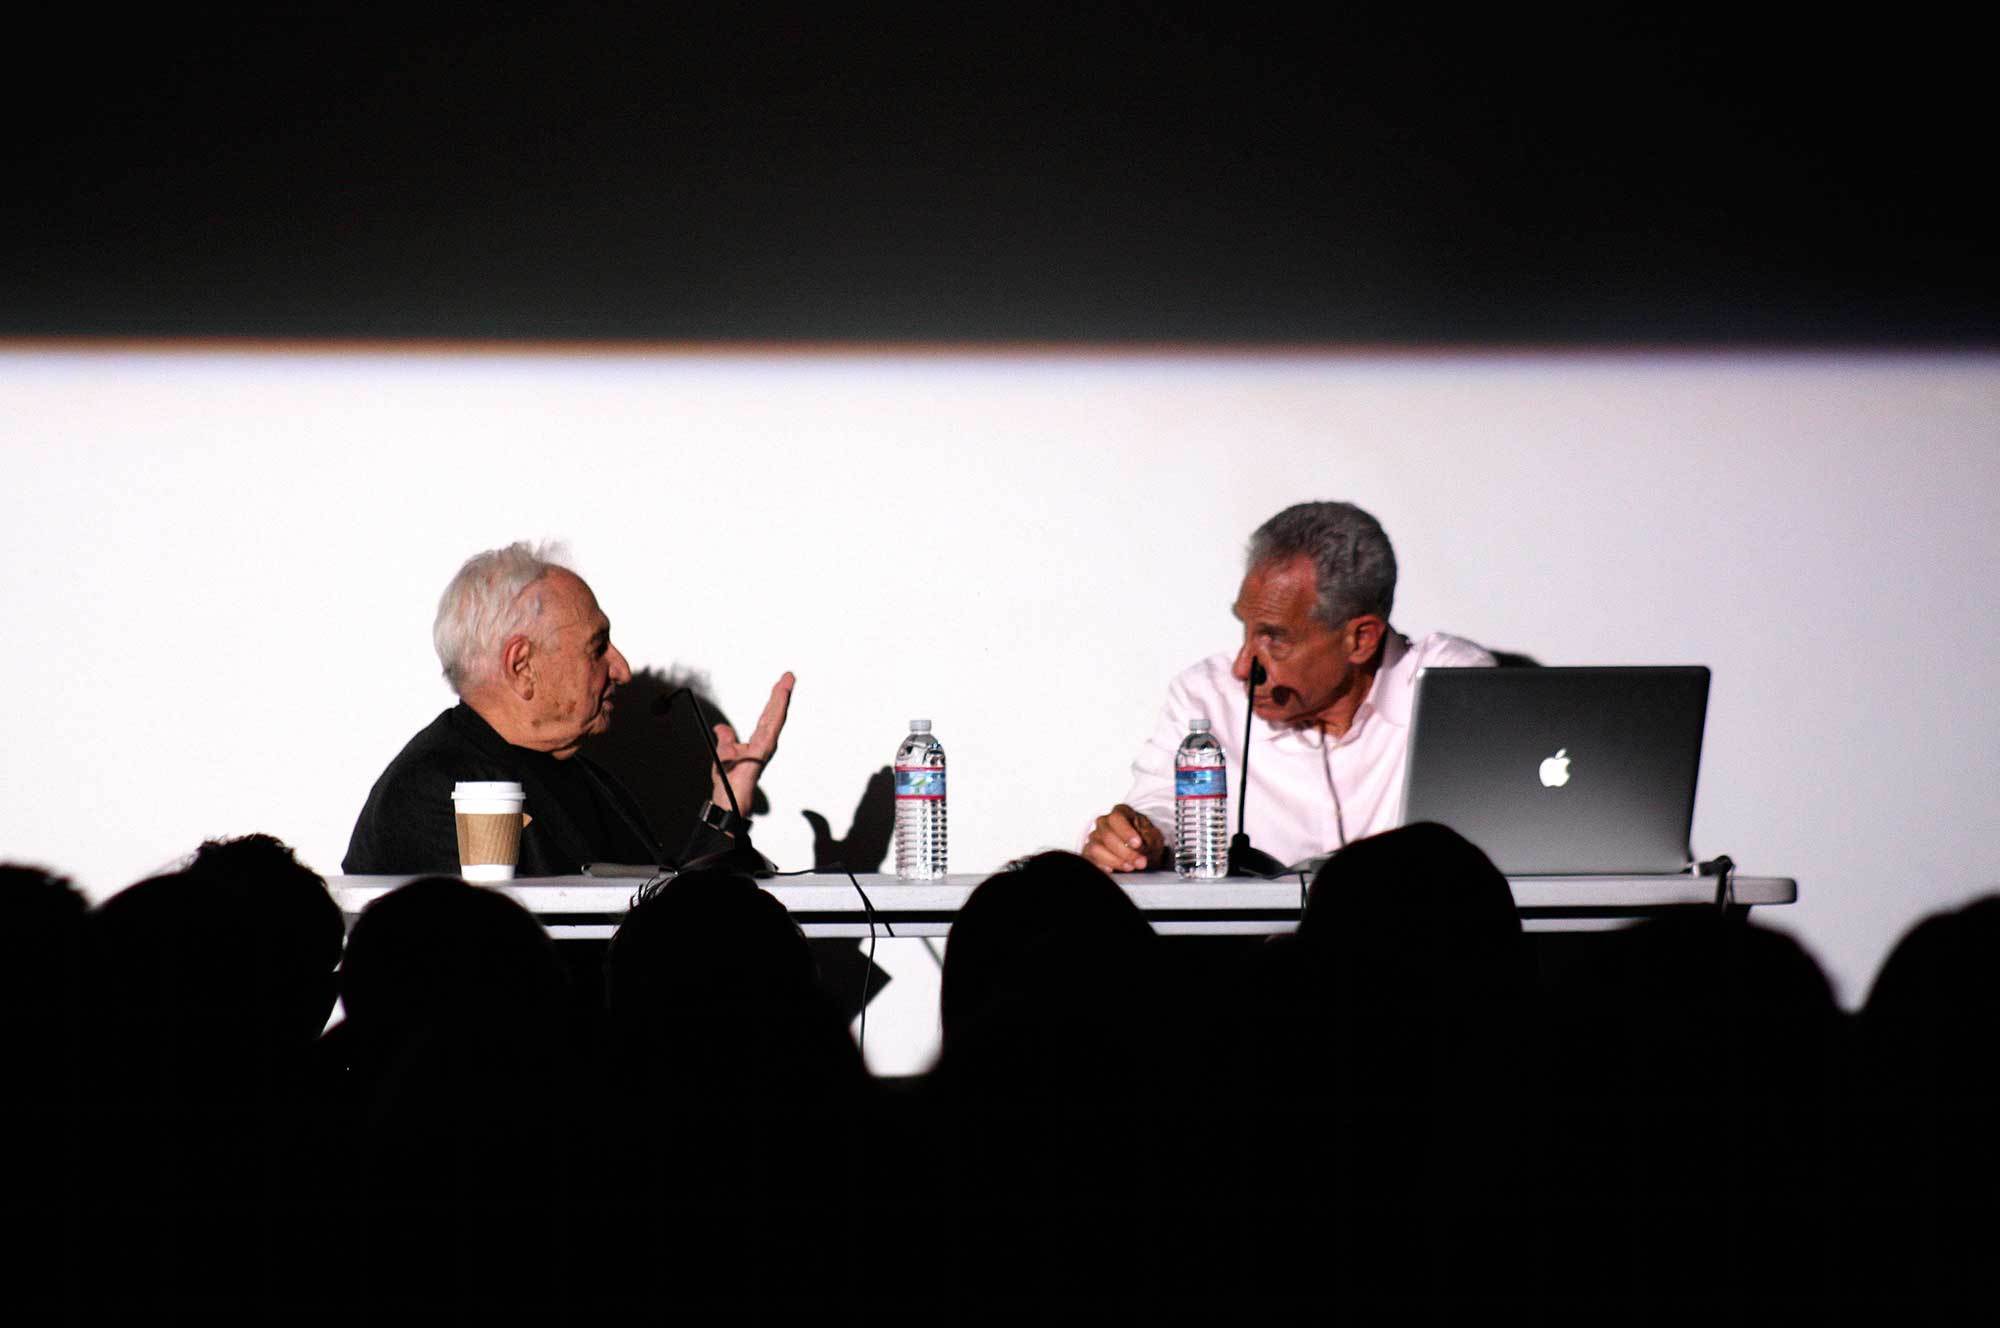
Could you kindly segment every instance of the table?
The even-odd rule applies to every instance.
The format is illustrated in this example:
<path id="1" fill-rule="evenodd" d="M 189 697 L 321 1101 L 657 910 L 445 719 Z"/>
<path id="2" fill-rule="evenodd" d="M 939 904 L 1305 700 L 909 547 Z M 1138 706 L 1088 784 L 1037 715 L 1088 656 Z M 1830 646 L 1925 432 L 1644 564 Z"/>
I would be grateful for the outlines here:
<path id="1" fill-rule="evenodd" d="M 771 878 L 758 883 L 784 904 L 809 937 L 869 937 L 869 911 L 859 895 L 864 892 L 872 906 L 876 934 L 885 937 L 945 937 L 960 905 L 990 873 L 954 875 L 932 882 L 907 882 L 888 875 L 811 873 Z M 1188 882 L 1164 872 L 1113 876 L 1161 934 L 1278 934 L 1295 929 L 1303 899 L 1303 882 L 1295 876 L 1273 881 Z M 1688 874 L 1664 876 L 1515 877 L 1508 880 L 1526 928 L 1531 931 L 1599 930 L 1676 908 L 1715 904 L 1716 878 Z M 517 880 L 494 886 L 529 908 L 556 939 L 599 939 L 611 936 L 642 880 L 581 875 Z M 332 895 L 350 919 L 371 902 L 414 876 L 338 876 L 327 879 Z M 1796 902 L 1797 881 L 1781 877 L 1737 876 L 1731 894 L 1738 909 Z"/>

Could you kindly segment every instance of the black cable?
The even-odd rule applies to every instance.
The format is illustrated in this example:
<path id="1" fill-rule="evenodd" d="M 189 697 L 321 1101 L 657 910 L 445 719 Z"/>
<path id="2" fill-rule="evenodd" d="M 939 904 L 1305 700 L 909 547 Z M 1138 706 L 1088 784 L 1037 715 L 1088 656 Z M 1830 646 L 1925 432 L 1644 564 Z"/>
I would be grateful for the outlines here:
<path id="1" fill-rule="evenodd" d="M 857 1039 L 857 1050 L 862 1056 L 865 1067 L 865 1035 L 872 977 L 875 970 L 876 924 L 872 903 L 851 869 L 841 868 L 862 901 L 869 930 L 869 946 L 864 969 Z M 893 938 L 894 932 L 885 922 L 884 926 Z"/>
<path id="2" fill-rule="evenodd" d="M 1253 655 L 1248 681 L 1242 764 L 1239 780 L 1238 804 L 1239 824 L 1235 839 L 1248 844 L 1246 831 L 1248 776 L 1256 688 L 1265 681 L 1268 675 L 1259 661 Z"/>
<path id="3" fill-rule="evenodd" d="M 856 892 L 861 898 L 871 926 L 871 937 L 874 924 L 874 913 L 872 904 L 865 892 L 860 886 L 854 873 L 843 866 L 839 869 L 847 876 Z M 882 925 L 885 932 L 891 939 L 896 938 L 892 924 L 885 921 Z"/>
<path id="4" fill-rule="evenodd" d="M 712 723 L 698 696 L 691 687 L 683 686 L 654 704 L 654 714 L 664 714 L 675 699 L 685 695 L 695 710 L 699 728 L 710 752 L 713 769 L 722 776 L 721 781 L 732 812 L 741 820 L 743 815 L 734 791 L 727 778 L 727 771 L 720 759 L 714 736 Z"/>
<path id="5" fill-rule="evenodd" d="M 1733 881 L 1735 865 L 1731 857 L 1725 854 L 1698 865 L 1698 870 L 1704 874 L 1713 874 L 1717 876 L 1715 903 L 1717 911 L 1725 916 L 1734 905 Z"/>
<path id="6" fill-rule="evenodd" d="M 728 772 L 720 759 L 713 731 L 713 721 L 701 704 L 700 698 L 689 688 L 683 688 L 698 717 L 698 725 L 709 749 L 714 767 L 722 776 L 721 780 L 732 811 L 740 820 L 745 819 L 733 788 L 727 776 Z"/>

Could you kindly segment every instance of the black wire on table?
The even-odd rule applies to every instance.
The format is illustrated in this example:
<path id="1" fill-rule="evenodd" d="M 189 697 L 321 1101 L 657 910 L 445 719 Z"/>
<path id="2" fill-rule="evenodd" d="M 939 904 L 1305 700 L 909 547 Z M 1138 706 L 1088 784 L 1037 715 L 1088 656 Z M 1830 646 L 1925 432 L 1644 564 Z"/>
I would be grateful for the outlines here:
<path id="1" fill-rule="evenodd" d="M 863 904 L 869 930 L 869 946 L 864 970 L 857 1040 L 857 1046 L 865 1061 L 865 1036 L 872 975 L 875 970 L 874 960 L 877 936 L 875 914 L 871 901 L 851 870 L 841 867 L 842 871 L 847 877 Z M 883 926 L 889 936 L 894 937 L 893 928 L 885 922 Z"/>

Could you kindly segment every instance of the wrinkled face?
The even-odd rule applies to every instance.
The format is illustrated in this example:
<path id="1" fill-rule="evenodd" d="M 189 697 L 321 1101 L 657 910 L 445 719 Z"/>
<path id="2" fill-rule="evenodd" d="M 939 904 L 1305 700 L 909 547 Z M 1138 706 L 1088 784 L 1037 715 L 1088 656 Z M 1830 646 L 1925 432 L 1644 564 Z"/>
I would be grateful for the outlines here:
<path id="1" fill-rule="evenodd" d="M 1263 661 L 1268 678 L 1258 689 L 1254 709 L 1257 716 L 1278 727 L 1313 724 L 1355 687 L 1359 672 L 1351 659 L 1354 643 L 1348 629 L 1332 629 L 1312 616 L 1317 598 L 1317 574 L 1309 557 L 1300 557 L 1253 566 L 1244 578 L 1232 611 L 1243 627 L 1243 640 L 1231 672 L 1247 686 L 1252 656 Z"/>
<path id="2" fill-rule="evenodd" d="M 548 574 L 541 589 L 542 611 L 532 628 L 535 691 L 531 703 L 538 747 L 557 752 L 571 751 L 586 736 L 607 730 L 613 709 L 612 692 L 632 677 L 624 656 L 610 643 L 610 626 L 588 586 L 577 576 L 559 569 Z"/>

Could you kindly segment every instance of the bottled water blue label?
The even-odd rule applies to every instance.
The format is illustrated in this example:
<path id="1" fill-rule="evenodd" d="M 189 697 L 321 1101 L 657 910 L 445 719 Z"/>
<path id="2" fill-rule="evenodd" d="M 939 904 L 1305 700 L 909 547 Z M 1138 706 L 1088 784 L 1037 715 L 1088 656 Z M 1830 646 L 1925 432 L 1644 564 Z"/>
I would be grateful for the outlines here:
<path id="1" fill-rule="evenodd" d="M 1226 792 L 1225 769 L 1218 767 L 1178 769 L 1176 773 L 1176 796 L 1180 798 L 1223 798 Z"/>
<path id="2" fill-rule="evenodd" d="M 897 767 L 895 771 L 895 798 L 903 799 L 943 800 L 946 790 L 945 770 L 925 767 Z"/>

